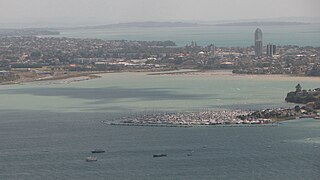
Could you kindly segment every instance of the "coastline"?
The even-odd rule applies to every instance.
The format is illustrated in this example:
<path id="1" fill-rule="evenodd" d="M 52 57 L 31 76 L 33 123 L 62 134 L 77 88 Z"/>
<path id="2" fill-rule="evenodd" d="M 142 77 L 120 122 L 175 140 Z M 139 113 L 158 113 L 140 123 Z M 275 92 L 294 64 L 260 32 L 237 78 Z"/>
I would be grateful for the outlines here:
<path id="1" fill-rule="evenodd" d="M 42 75 L 32 72 L 18 72 L 17 75 L 21 77 L 20 78 L 16 80 L 12 81 L 8 81 L 0 82 L 0 86 L 3 85 L 7 85 L 20 84 L 33 82 L 46 81 L 51 81 L 66 80 L 75 78 L 84 77 L 85 78 L 79 79 L 75 79 L 74 81 L 80 81 L 89 80 L 98 78 L 102 78 L 98 74 L 122 73 L 129 72 L 144 73 L 169 71 L 172 69 L 160 69 L 156 71 L 152 70 L 139 69 L 137 70 L 133 70 L 113 71 L 100 71 L 80 72 L 72 72 L 66 73 L 60 72 L 56 72 L 55 75 Z M 73 82 L 73 81 L 72 79 L 71 82 Z"/>
<path id="2" fill-rule="evenodd" d="M 193 112 L 193 116 L 184 112 L 180 113 L 176 111 L 172 116 L 167 114 L 164 116 L 160 115 L 156 117 L 147 117 L 156 119 L 158 118 L 158 122 L 149 121 L 149 123 L 142 118 L 140 122 L 135 121 L 134 117 L 125 117 L 128 119 L 121 119 L 123 120 L 127 120 L 131 119 L 130 125 L 143 126 L 158 126 L 160 121 L 160 125 L 169 126 L 184 125 L 189 126 L 210 126 L 215 125 L 219 126 L 224 125 L 237 125 L 242 124 L 251 125 L 270 124 L 279 122 L 284 121 L 293 120 L 299 118 L 306 118 L 304 117 L 293 116 L 293 115 L 274 118 L 269 116 L 262 117 L 254 116 L 249 117 L 249 110 L 241 109 L 245 107 L 240 107 L 240 111 L 244 111 L 235 115 L 233 114 L 237 112 L 236 110 L 230 110 L 221 115 L 222 111 L 208 112 L 210 111 L 204 112 L 208 115 L 199 115 L 199 113 L 204 113 L 200 111 Z M 245 75 L 233 74 L 230 70 L 208 71 L 201 71 L 186 69 L 182 70 L 170 71 L 163 72 L 165 71 L 149 72 L 151 71 L 115 71 L 85 72 L 76 72 L 65 74 L 61 73 L 54 76 L 46 76 L 41 78 L 33 79 L 29 81 L 25 81 L 19 82 L 20 84 L 26 82 L 40 82 L 39 85 L 62 84 L 67 84 L 75 82 L 82 81 L 90 80 L 107 76 L 113 76 L 110 74 L 124 74 L 124 76 L 129 76 L 135 74 L 145 76 L 151 75 L 178 76 L 184 77 L 188 78 L 188 76 L 203 76 L 217 78 L 224 76 L 236 77 L 240 79 L 240 78 L 245 77 L 248 79 L 248 77 L 257 77 L 270 79 L 275 80 L 279 77 L 285 78 L 287 80 L 291 78 L 295 80 L 298 78 L 309 79 L 309 77 L 302 77 L 283 75 Z M 238 115 L 244 115 L 247 117 L 243 119 L 239 119 Z M 263 107 L 260 111 L 270 110 Z M 273 109 L 278 113 L 280 112 L 280 109 Z M 171 118 L 173 121 L 169 122 L 167 117 Z M 128 123 L 124 124 L 118 123 L 118 125 L 127 125 Z M 186 122 L 186 116 L 188 120 Z M 315 77 L 311 77 L 312 79 Z"/>
<path id="3" fill-rule="evenodd" d="M 224 124 L 218 125 L 177 125 L 163 124 L 165 125 L 157 124 L 137 124 L 119 123 L 114 123 L 102 122 L 108 125 L 114 126 L 118 126 L 141 127 L 153 127 L 172 128 L 193 128 L 210 127 L 214 127 L 218 128 L 227 127 L 248 128 L 253 127 L 275 127 L 279 126 L 279 124 L 278 122 L 267 124 L 238 124 L 222 125 Z"/>
<path id="4" fill-rule="evenodd" d="M 62 74 L 51 76 L 31 75 L 30 74 L 22 76 L 22 78 L 15 81 L 0 82 L 0 85 L 6 85 L 19 84 L 31 82 L 44 81 L 50 81 L 65 80 L 74 78 L 85 77 L 81 79 L 75 79 L 74 81 L 81 81 L 94 79 L 102 77 L 97 74 L 121 73 L 126 73 L 130 72 L 135 73 L 144 73 L 151 76 L 207 76 L 231 76 L 240 78 L 244 77 L 248 77 L 253 79 L 257 78 L 267 80 L 280 80 L 297 81 L 320 80 L 320 77 L 308 76 L 291 75 L 285 74 L 236 74 L 232 73 L 232 70 L 218 70 L 206 71 L 194 69 L 183 69 L 179 70 L 160 70 L 156 71 L 152 70 L 148 71 L 144 70 L 124 71 L 107 71 L 85 72 L 74 72 L 67 74 Z"/>
<path id="5" fill-rule="evenodd" d="M 96 74 L 106 73 L 108 72 L 76 72 L 74 73 L 66 74 L 50 76 L 44 76 L 32 75 L 24 77 L 15 81 L 1 82 L 0 85 L 10 85 L 27 83 L 36 82 L 49 82 L 65 80 L 70 80 L 69 83 L 71 82 L 75 82 L 94 79 L 102 77 Z"/>
<path id="6" fill-rule="evenodd" d="M 189 76 L 224 76 L 243 77 L 258 78 L 263 79 L 282 80 L 320 80 L 320 77 L 314 76 L 295 75 L 285 74 L 238 74 L 232 73 L 232 70 L 196 70 L 190 69 L 192 70 L 186 69 L 176 71 L 168 72 L 150 73 L 146 75 L 154 75 L 173 76 L 173 75 L 178 76 L 182 75 Z"/>

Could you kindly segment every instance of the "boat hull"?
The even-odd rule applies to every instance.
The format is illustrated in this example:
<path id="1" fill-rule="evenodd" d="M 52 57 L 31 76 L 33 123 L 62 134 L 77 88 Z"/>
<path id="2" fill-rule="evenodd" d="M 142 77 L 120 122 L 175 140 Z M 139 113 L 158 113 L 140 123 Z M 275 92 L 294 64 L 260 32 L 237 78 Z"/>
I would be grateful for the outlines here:
<path id="1" fill-rule="evenodd" d="M 168 155 L 166 154 L 154 154 L 153 157 L 166 157 Z"/>

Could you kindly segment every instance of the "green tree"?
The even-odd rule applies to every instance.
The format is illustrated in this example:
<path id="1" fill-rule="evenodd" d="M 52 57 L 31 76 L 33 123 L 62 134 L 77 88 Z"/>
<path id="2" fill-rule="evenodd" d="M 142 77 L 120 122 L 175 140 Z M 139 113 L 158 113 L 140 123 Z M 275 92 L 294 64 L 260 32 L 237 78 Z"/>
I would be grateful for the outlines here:
<path id="1" fill-rule="evenodd" d="M 315 109 L 320 109 L 320 99 L 316 101 L 315 104 Z"/>
<path id="2" fill-rule="evenodd" d="M 296 92 L 301 92 L 302 88 L 300 84 L 299 84 L 294 88 L 296 88 Z"/>
<path id="3" fill-rule="evenodd" d="M 296 105 L 294 108 L 296 112 L 299 112 L 300 110 L 301 109 L 299 105 Z"/>

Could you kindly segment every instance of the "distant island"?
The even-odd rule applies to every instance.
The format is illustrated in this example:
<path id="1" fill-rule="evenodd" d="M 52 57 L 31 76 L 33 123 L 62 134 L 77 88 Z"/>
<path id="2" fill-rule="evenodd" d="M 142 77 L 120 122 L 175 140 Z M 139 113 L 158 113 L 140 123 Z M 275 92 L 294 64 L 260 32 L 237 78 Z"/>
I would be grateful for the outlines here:
<path id="1" fill-rule="evenodd" d="M 307 25 L 310 23 L 296 22 L 285 22 L 269 21 L 262 21 L 260 22 L 247 22 L 231 23 L 226 23 L 216 24 L 216 26 L 280 26 L 297 25 Z"/>
<path id="2" fill-rule="evenodd" d="M 126 23 L 110 24 L 106 25 L 94 26 L 80 27 L 81 30 L 82 29 L 96 29 L 113 28 L 136 28 L 134 27 L 143 28 L 162 27 L 192 27 L 203 26 L 203 25 L 196 23 L 175 22 L 155 22 L 149 21 L 147 22 L 132 22 Z M 79 28 L 79 27 L 77 28 L 78 30 Z"/>

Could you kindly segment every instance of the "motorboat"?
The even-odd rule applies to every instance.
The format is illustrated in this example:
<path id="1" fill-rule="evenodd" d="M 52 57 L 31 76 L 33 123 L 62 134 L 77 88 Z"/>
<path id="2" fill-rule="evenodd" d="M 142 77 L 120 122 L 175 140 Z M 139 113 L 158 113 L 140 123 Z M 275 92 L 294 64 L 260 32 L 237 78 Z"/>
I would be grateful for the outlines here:
<path id="1" fill-rule="evenodd" d="M 166 154 L 154 154 L 153 157 L 166 157 L 168 155 Z"/>
<path id="2" fill-rule="evenodd" d="M 105 150 L 100 149 L 96 149 L 94 150 L 90 151 L 93 153 L 105 153 Z"/>
<path id="3" fill-rule="evenodd" d="M 89 157 L 88 158 L 87 156 L 86 161 L 89 162 L 97 161 L 97 157 L 91 156 Z"/>

